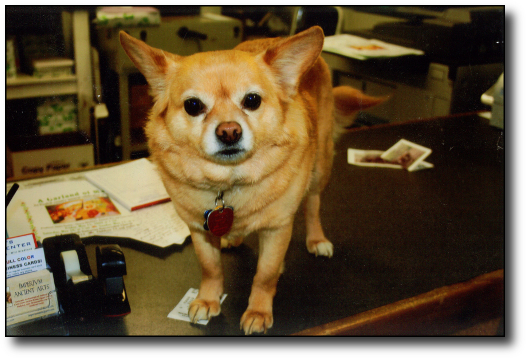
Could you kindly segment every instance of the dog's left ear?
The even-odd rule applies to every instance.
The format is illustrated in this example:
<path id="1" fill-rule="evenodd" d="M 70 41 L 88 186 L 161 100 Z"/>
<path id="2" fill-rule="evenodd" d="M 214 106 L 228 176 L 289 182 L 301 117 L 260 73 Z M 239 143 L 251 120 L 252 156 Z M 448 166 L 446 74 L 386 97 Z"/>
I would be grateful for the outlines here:
<path id="1" fill-rule="evenodd" d="M 291 37 L 287 38 L 266 50 L 263 56 L 263 60 L 277 72 L 278 78 L 282 87 L 289 96 L 294 95 L 297 91 L 300 79 L 303 74 L 312 67 L 323 49 L 324 35 L 323 30 L 317 25 L 306 30 Z"/>
<path id="2" fill-rule="evenodd" d="M 120 41 L 123 48 L 129 57 L 142 74 L 144 75 L 150 85 L 154 95 L 158 95 L 164 91 L 166 84 L 166 80 L 165 76 L 170 67 L 171 66 L 175 66 L 175 59 L 177 56 L 152 47 L 148 45 L 144 42 L 134 38 L 123 31 L 120 31 Z"/>

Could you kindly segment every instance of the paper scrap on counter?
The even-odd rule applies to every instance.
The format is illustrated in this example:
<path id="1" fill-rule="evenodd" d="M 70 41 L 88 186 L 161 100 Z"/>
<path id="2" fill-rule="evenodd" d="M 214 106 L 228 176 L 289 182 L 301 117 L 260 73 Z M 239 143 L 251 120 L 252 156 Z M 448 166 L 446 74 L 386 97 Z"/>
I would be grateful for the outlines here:
<path id="1" fill-rule="evenodd" d="M 172 311 L 168 314 L 168 318 L 184 321 L 190 322 L 190 317 L 189 319 L 188 313 L 189 307 L 191 302 L 197 297 L 199 290 L 194 288 L 190 288 L 183 298 Z M 209 320 L 203 320 L 205 319 L 197 321 L 197 324 L 206 325 L 208 324 Z M 220 303 L 223 303 L 227 295 L 223 294 L 220 299 Z"/>
<path id="2" fill-rule="evenodd" d="M 401 139 L 394 145 L 382 154 L 381 158 L 389 162 L 399 163 L 401 166 L 409 171 L 414 171 L 424 159 L 430 155 L 432 151 L 431 149 L 422 146 L 404 139 Z"/>
<path id="3" fill-rule="evenodd" d="M 329 36 L 325 37 L 323 51 L 334 53 L 359 60 L 366 60 L 370 58 L 395 57 L 411 55 L 424 55 L 423 51 L 417 49 L 404 47 L 374 39 L 368 39 L 357 36 L 346 34 L 338 34 L 340 35 Z"/>
<path id="4" fill-rule="evenodd" d="M 347 158 L 349 164 L 353 165 L 371 167 L 378 167 L 400 169 L 405 169 L 412 172 L 425 169 L 434 168 L 433 164 L 423 160 L 431 154 L 432 150 L 409 141 L 402 139 L 386 151 L 374 150 L 364 150 L 349 148 Z"/>
<path id="5" fill-rule="evenodd" d="M 376 150 L 363 150 L 348 148 L 348 163 L 353 165 L 362 166 L 377 167 L 381 167 L 399 169 L 403 169 L 403 167 L 399 164 L 388 162 L 380 157 L 385 152 Z"/>

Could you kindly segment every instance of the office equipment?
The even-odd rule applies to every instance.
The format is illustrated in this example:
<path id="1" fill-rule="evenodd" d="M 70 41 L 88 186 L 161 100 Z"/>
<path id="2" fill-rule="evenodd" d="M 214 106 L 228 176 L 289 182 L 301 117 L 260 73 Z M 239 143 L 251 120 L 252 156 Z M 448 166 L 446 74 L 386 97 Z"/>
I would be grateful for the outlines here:
<path id="1" fill-rule="evenodd" d="M 122 276 L 126 275 L 126 266 L 123 253 L 118 245 L 108 245 L 97 247 L 97 277 L 93 276 L 84 244 L 78 235 L 62 235 L 44 239 L 42 245 L 53 276 L 60 304 L 65 314 L 81 318 L 91 318 L 95 315 L 103 315 L 109 317 L 115 317 L 130 314 L 130 307 Z"/>
<path id="2" fill-rule="evenodd" d="M 369 6 L 344 9 L 345 19 L 342 32 L 368 39 L 375 39 L 388 43 L 424 51 L 426 56 L 414 56 L 391 59 L 377 59 L 362 61 L 347 58 L 326 52 L 322 54 L 332 70 L 335 85 L 348 85 L 363 90 L 366 94 L 375 96 L 391 95 L 391 99 L 367 112 L 376 117 L 389 121 L 402 121 L 406 119 L 425 118 L 450 114 L 471 112 L 485 108 L 480 102 L 480 95 L 492 85 L 503 71 L 504 45 L 504 10 L 503 6 L 487 7 L 446 7 Z"/>
<path id="3" fill-rule="evenodd" d="M 96 253 L 98 280 L 102 287 L 104 295 L 102 302 L 102 311 L 104 316 L 111 317 L 116 317 L 125 315 L 130 313 L 130 307 L 124 283 L 123 277 L 127 273 L 124 255 L 119 245 L 113 244 L 114 245 L 97 246 Z"/>
<path id="4" fill-rule="evenodd" d="M 370 28 L 358 29 L 351 31 L 355 35 L 373 38 L 396 44 L 420 49 L 426 53 L 432 61 L 453 65 L 480 64 L 502 62 L 504 53 L 504 6 L 437 6 L 433 7 L 417 6 L 392 6 L 390 7 L 370 7 L 356 10 L 371 14 L 383 15 L 385 16 Z"/>

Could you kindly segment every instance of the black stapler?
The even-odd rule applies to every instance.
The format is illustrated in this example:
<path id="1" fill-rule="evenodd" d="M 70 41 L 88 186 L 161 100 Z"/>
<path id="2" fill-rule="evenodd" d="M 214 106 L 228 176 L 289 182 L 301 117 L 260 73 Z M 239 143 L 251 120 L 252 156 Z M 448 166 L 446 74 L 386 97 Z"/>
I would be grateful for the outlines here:
<path id="1" fill-rule="evenodd" d="M 103 290 L 102 311 L 104 316 L 113 317 L 122 316 L 130 313 L 130 308 L 124 284 L 123 276 L 127 274 L 124 255 L 118 245 L 107 245 L 103 246 L 97 246 L 96 251 L 98 280 Z"/>

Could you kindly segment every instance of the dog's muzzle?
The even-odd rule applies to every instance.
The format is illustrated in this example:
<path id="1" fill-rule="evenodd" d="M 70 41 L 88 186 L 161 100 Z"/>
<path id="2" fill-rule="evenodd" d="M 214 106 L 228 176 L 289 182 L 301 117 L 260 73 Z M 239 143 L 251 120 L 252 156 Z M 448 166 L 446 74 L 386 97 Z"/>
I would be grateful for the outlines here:
<path id="1" fill-rule="evenodd" d="M 221 122 L 217 127 L 215 131 L 216 136 L 218 140 L 221 144 L 222 149 L 215 153 L 223 160 L 234 160 L 240 157 L 245 150 L 240 145 L 240 140 L 241 140 L 243 131 L 239 123 L 235 122 Z"/>

